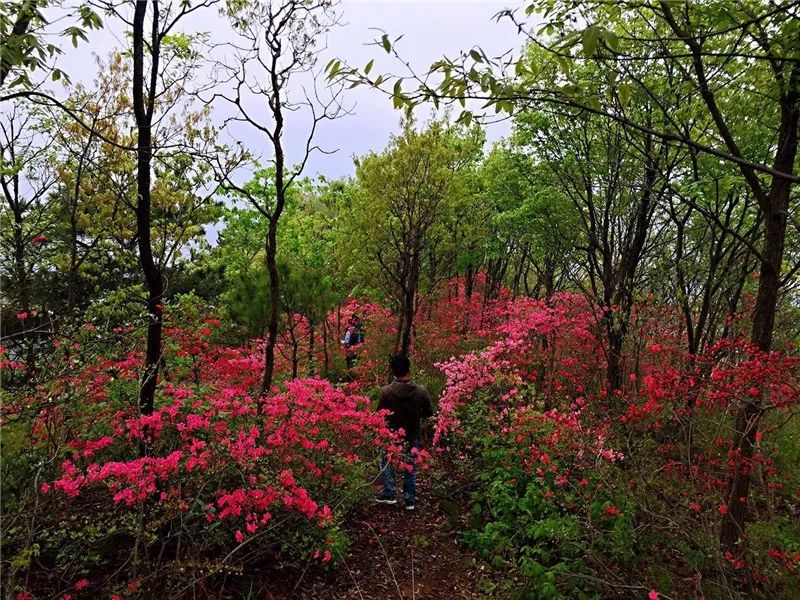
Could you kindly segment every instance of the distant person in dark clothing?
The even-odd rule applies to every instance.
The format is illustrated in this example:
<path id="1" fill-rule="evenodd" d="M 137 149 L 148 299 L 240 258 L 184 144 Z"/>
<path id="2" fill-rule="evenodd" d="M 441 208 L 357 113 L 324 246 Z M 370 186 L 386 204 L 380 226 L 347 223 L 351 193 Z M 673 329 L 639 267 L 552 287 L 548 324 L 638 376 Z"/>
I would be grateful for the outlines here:
<path id="1" fill-rule="evenodd" d="M 401 354 L 394 357 L 390 362 L 391 370 L 395 377 L 395 381 L 381 389 L 378 410 L 385 409 L 391 412 L 387 417 L 387 425 L 393 431 L 404 429 L 404 462 L 412 466 L 411 470 L 404 469 L 403 495 L 406 510 L 415 510 L 416 488 L 416 453 L 420 448 L 420 430 L 422 421 L 432 416 L 432 411 L 430 394 L 424 386 L 411 382 L 410 362 L 407 356 Z M 383 491 L 377 498 L 378 502 L 386 504 L 396 504 L 395 468 L 388 462 L 386 452 L 381 461 L 381 468 Z"/>
<path id="2" fill-rule="evenodd" d="M 348 370 L 354 368 L 359 347 L 364 341 L 364 333 L 362 324 L 360 318 L 357 314 L 352 314 L 349 324 L 345 332 L 345 336 L 341 343 L 345 351 L 346 366 Z"/>

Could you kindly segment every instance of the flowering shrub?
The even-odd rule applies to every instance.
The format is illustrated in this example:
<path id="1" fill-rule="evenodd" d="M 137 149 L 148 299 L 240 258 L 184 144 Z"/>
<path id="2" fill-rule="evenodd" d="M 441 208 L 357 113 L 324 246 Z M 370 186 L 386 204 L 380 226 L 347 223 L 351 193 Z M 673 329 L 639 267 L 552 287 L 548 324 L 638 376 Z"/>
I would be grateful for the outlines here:
<path id="1" fill-rule="evenodd" d="M 574 597 L 581 594 L 613 595 L 620 580 L 633 587 L 657 584 L 660 593 L 674 597 L 712 596 L 713 586 L 705 581 L 722 579 L 731 594 L 753 586 L 774 595 L 797 584 L 797 553 L 800 531 L 786 524 L 796 510 L 796 471 L 786 465 L 780 473 L 769 435 L 781 433 L 799 402 L 800 359 L 788 353 L 761 353 L 741 339 L 723 339 L 700 356 L 688 356 L 680 350 L 679 328 L 669 325 L 669 311 L 640 308 L 636 315 L 640 334 L 655 337 L 634 340 L 625 358 L 630 370 L 627 385 L 610 396 L 604 384 L 605 368 L 596 317 L 583 299 L 561 293 L 548 302 L 526 299 L 513 300 L 497 311 L 491 326 L 499 337 L 485 348 L 439 363 L 447 381 L 439 403 L 435 439 L 438 449 L 456 465 L 465 487 L 472 488 L 473 511 L 467 540 L 485 556 L 501 563 L 509 561 L 528 577 L 528 589 L 537 597 Z M 721 518 L 729 509 L 726 500 L 727 483 L 738 469 L 758 474 L 752 500 L 755 524 L 737 552 L 720 552 L 718 538 Z M 732 414 L 739 405 L 759 400 L 758 452 L 750 459 L 733 450 Z M 672 573 L 688 571 L 691 576 L 681 582 L 670 579 Z"/>
<path id="2" fill-rule="evenodd" d="M 587 572 L 586 553 L 619 510 L 612 502 L 615 495 L 612 479 L 616 464 L 624 455 L 608 443 L 608 426 L 583 415 L 590 390 L 602 375 L 602 365 L 597 362 L 598 346 L 591 332 L 592 318 L 584 302 L 566 293 L 548 302 L 526 299 L 509 302 L 497 309 L 494 328 L 500 337 L 488 347 L 438 364 L 448 379 L 440 400 L 434 440 L 440 451 L 455 454 L 465 477 L 476 480 L 471 533 L 465 538 L 485 556 L 499 563 L 510 558 L 531 581 L 535 593 L 545 597 L 557 597 L 559 572 Z M 589 364 L 598 365 L 595 369 L 575 367 Z"/>
<path id="3" fill-rule="evenodd" d="M 451 282 L 441 295 L 420 302 L 414 351 L 415 375 L 438 396 L 433 449 L 447 495 L 469 490 L 465 540 L 486 559 L 518 572 L 530 597 L 617 597 L 633 589 L 657 598 L 743 597 L 745 593 L 777 598 L 800 585 L 800 484 L 797 473 L 799 424 L 793 418 L 800 399 L 800 360 L 793 349 L 765 354 L 732 333 L 695 356 L 686 355 L 678 311 L 646 301 L 636 306 L 622 364 L 627 377 L 621 389 L 607 390 L 602 309 L 581 296 L 561 292 L 546 300 L 466 295 L 458 282 Z M 127 323 L 106 332 L 90 321 L 56 343 L 45 380 L 4 398 L 3 449 L 5 596 L 28 598 L 69 596 L 178 597 L 196 589 L 213 596 L 220 581 L 230 590 L 243 590 L 266 570 L 297 564 L 335 565 L 348 544 L 342 518 L 372 493 L 379 453 L 385 448 L 402 469 L 400 446 L 366 396 L 386 381 L 386 361 L 394 345 L 395 320 L 390 311 L 375 304 L 351 301 L 327 316 L 322 344 L 312 345 L 309 325 L 301 320 L 282 345 L 307 337 L 308 347 L 279 347 L 279 384 L 267 396 L 260 393 L 263 349 L 257 340 L 243 346 L 224 346 L 225 328 L 215 313 L 187 303 L 165 308 L 165 361 L 154 413 L 141 416 L 137 404 L 141 331 Z M 727 484 L 738 473 L 750 473 L 753 483 L 747 502 L 749 528 L 735 548 L 719 550 L 719 524 L 732 507 Z M 365 320 L 366 338 L 354 370 L 345 374 L 339 328 L 355 310 Z M 755 406 L 753 455 L 737 451 L 734 415 L 742 405 Z M 290 380 L 291 370 L 316 365 L 342 385 L 315 378 Z M 25 364 L 0 349 L 2 373 L 25 373 Z"/>
<path id="4" fill-rule="evenodd" d="M 24 451 L 57 468 L 39 468 L 33 481 L 37 515 L 29 530 L 37 541 L 34 552 L 21 535 L 6 535 L 4 550 L 16 555 L 17 578 L 30 580 L 30 591 L 49 596 L 64 591 L 61 581 L 76 580 L 75 591 L 124 593 L 127 584 L 135 584 L 139 594 L 180 594 L 189 578 L 241 574 L 261 556 L 285 561 L 305 557 L 322 562 L 336 561 L 347 541 L 337 525 L 344 514 L 373 491 L 378 455 L 385 448 L 398 457 L 402 449 L 368 398 L 348 393 L 321 379 L 303 379 L 287 382 L 281 391 L 265 396 L 258 395 L 260 358 L 256 349 L 212 347 L 208 341 L 219 323 L 210 317 L 191 327 L 167 326 L 167 366 L 154 413 L 140 416 L 136 403 L 141 356 L 133 352 L 112 360 L 101 355 L 86 363 L 78 360 L 76 372 L 45 385 L 16 404 L 6 417 L 29 415 L 32 446 Z M 132 569 L 118 569 L 122 549 L 133 554 Z M 70 364 L 83 347 L 76 341 L 61 358 Z M 14 425 L 24 431 L 27 423 L 20 418 Z M 146 573 L 126 581 L 124 577 L 132 573 Z M 66 518 L 67 530 L 56 524 Z M 16 368 L 7 360 L 3 368 Z"/>
<path id="5" fill-rule="evenodd" d="M 112 419 L 112 433 L 98 438 L 76 438 L 68 444 L 72 454 L 61 465 L 62 475 L 52 483 L 52 489 L 74 498 L 99 483 L 109 490 L 115 503 L 133 506 L 154 498 L 183 510 L 188 498 L 205 504 L 208 522 L 246 516 L 248 533 L 253 533 L 272 518 L 270 510 L 290 510 L 316 522 L 323 527 L 331 523 L 331 507 L 314 502 L 306 486 L 316 487 L 328 498 L 335 499 L 351 483 L 344 479 L 361 459 L 360 453 L 372 454 L 376 448 L 392 445 L 393 439 L 383 423 L 383 417 L 370 410 L 368 398 L 346 395 L 323 380 L 297 380 L 287 383 L 285 393 L 254 399 L 239 387 L 212 388 L 199 400 L 191 390 L 166 384 L 163 393 L 170 403 L 146 416 Z M 147 455 L 127 461 L 112 460 L 138 443 L 147 448 Z M 210 481 L 235 482 L 239 478 L 247 484 L 231 489 L 209 486 Z M 43 483 L 42 490 L 48 493 L 51 484 Z M 203 475 L 197 481 L 193 474 Z"/>

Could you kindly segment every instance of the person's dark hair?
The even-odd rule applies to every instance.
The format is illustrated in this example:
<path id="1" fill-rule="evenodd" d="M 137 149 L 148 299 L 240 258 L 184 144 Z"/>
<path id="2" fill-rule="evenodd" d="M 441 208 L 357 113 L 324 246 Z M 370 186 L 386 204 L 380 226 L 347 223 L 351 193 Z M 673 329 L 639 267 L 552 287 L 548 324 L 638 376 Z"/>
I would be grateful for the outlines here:
<path id="1" fill-rule="evenodd" d="M 408 375 L 410 372 L 410 359 L 404 354 L 399 354 L 390 359 L 390 368 L 395 377 L 402 377 Z"/>

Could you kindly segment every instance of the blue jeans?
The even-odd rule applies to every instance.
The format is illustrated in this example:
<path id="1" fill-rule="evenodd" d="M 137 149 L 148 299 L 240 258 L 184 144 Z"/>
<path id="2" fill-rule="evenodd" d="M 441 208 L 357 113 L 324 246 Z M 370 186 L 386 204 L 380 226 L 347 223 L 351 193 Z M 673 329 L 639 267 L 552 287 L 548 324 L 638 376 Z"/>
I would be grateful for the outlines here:
<path id="1" fill-rule="evenodd" d="M 403 498 L 406 503 L 415 503 L 416 479 L 416 456 L 412 452 L 412 448 L 420 449 L 420 439 L 413 439 L 405 443 L 404 462 L 412 465 L 412 470 L 403 469 Z M 384 497 L 394 498 L 396 494 L 395 475 L 395 467 L 388 462 L 385 451 L 380 462 Z"/>

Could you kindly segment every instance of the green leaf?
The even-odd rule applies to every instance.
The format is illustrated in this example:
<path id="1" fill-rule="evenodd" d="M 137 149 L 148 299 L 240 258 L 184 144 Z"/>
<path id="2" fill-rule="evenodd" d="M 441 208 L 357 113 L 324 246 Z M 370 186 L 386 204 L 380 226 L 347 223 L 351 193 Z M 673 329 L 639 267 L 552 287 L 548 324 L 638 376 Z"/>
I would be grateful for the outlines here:
<path id="1" fill-rule="evenodd" d="M 364 69 L 364 71 L 365 75 L 369 75 L 370 72 L 373 66 L 374 60 L 375 59 L 371 59 L 367 64 Z"/>
<path id="2" fill-rule="evenodd" d="M 598 27 L 594 25 L 584 29 L 581 36 L 584 56 L 591 57 L 595 54 L 597 47 L 598 40 L 600 36 L 600 31 Z"/>
<path id="3" fill-rule="evenodd" d="M 22 74 L 15 78 L 9 85 L 10 88 L 19 87 L 30 87 L 31 83 L 29 78 L 27 74 Z"/>
<path id="4" fill-rule="evenodd" d="M 63 31 L 63 35 L 69 36 L 74 47 L 77 47 L 79 38 L 80 40 L 87 41 L 86 35 L 82 29 L 76 26 L 70 26 Z"/>
<path id="5" fill-rule="evenodd" d="M 469 51 L 469 53 L 471 57 L 474 61 L 479 63 L 484 61 L 483 60 L 481 55 L 477 50 L 473 49 Z"/>
<path id="6" fill-rule="evenodd" d="M 604 40 L 606 44 L 611 50 L 618 53 L 620 49 L 619 38 L 614 32 L 606 30 L 604 33 Z"/>
<path id="7" fill-rule="evenodd" d="M 572 60 L 565 57 L 559 55 L 555 57 L 562 71 L 567 75 L 571 74 L 572 66 Z"/>
<path id="8" fill-rule="evenodd" d="M 626 106 L 630 98 L 632 90 L 630 84 L 623 82 L 617 86 L 617 95 L 620 103 L 623 107 Z"/>
<path id="9" fill-rule="evenodd" d="M 388 54 L 391 50 L 391 42 L 390 42 L 387 34 L 382 35 L 382 43 L 383 47 Z"/>

